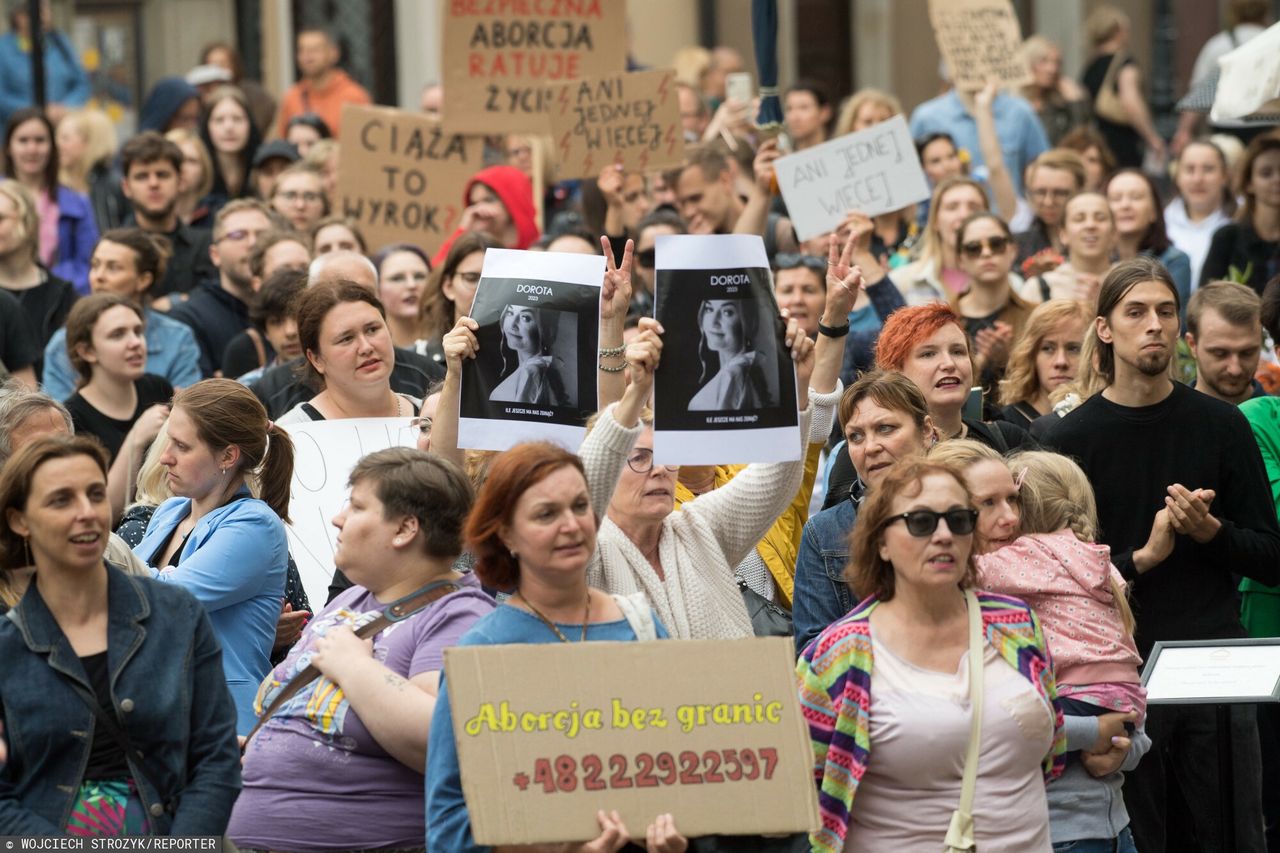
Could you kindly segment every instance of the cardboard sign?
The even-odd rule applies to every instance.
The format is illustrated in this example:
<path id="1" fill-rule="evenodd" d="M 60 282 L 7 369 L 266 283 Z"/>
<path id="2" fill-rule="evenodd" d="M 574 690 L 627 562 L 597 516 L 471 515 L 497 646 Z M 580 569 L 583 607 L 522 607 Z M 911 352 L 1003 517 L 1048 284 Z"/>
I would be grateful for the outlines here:
<path id="1" fill-rule="evenodd" d="M 469 315 L 479 324 L 477 358 L 463 361 L 460 403 L 459 447 L 502 451 L 520 442 L 546 440 L 576 451 L 585 435 L 584 423 L 597 410 L 597 358 L 600 292 L 605 270 L 605 258 L 595 255 L 491 249 L 485 253 L 481 277 Z"/>
<path id="2" fill-rule="evenodd" d="M 798 236 L 804 240 L 833 231 L 850 211 L 858 210 L 870 216 L 899 209 L 928 198 L 929 190 L 905 117 L 897 115 L 882 123 L 776 160 L 774 165 L 778 183 Z"/>
<path id="3" fill-rule="evenodd" d="M 475 840 L 482 845 L 542 843 L 593 839 L 599 834 L 595 811 L 617 809 L 631 833 L 640 837 L 657 815 L 670 812 L 683 835 L 809 832 L 819 821 L 810 742 L 800 713 L 794 678 L 794 649 L 786 638 L 721 641 L 592 642 L 588 643 L 454 647 L 443 652 L 464 794 Z"/>
<path id="4" fill-rule="evenodd" d="M 1276 24 L 1219 59 L 1220 75 L 1210 115 L 1211 121 L 1223 121 L 1245 118 L 1254 114 L 1280 114 L 1280 24 Z"/>
<path id="5" fill-rule="evenodd" d="M 414 244 L 432 256 L 456 228 L 464 208 L 463 197 L 467 180 L 484 167 L 482 138 L 445 131 L 438 122 L 424 116 L 390 108 L 347 105 L 342 110 L 342 126 L 347 129 L 339 155 L 338 201 L 336 208 L 361 227 L 370 255 L 386 245 L 399 242 Z"/>
<path id="6" fill-rule="evenodd" d="M 984 88 L 990 78 L 995 78 L 1002 88 L 1017 88 L 1031 83 L 1031 75 L 1022 47 L 1022 37 L 1019 22 L 1010 0 L 929 0 L 929 14 L 939 49 L 946 63 L 952 81 L 958 89 L 975 91 Z"/>
<path id="7" fill-rule="evenodd" d="M 549 133 L 548 116 L 558 87 L 566 82 L 626 72 L 626 0 L 445 0 L 443 29 L 444 117 L 451 128 L 469 133 Z"/>
<path id="8" fill-rule="evenodd" d="M 409 418 L 370 418 L 306 422 L 286 426 L 295 447 L 295 460 L 289 511 L 292 521 L 287 527 L 290 553 L 296 564 L 313 611 L 318 612 L 328 597 L 328 590 L 334 571 L 337 529 L 332 526 L 332 519 L 341 509 L 348 497 L 348 478 L 356 463 L 369 453 L 395 446 L 415 446 L 418 431 L 409 426 Z"/>
<path id="9" fill-rule="evenodd" d="M 654 459 L 660 464 L 724 464 L 795 461 L 801 457 L 795 367 L 785 343 L 785 327 L 773 295 L 772 280 L 762 238 L 755 235 L 661 235 L 657 239 L 655 315 L 666 331 L 662 360 L 655 375 Z"/>
<path id="10" fill-rule="evenodd" d="M 684 146 L 674 70 L 655 70 L 581 81 L 562 86 L 550 112 L 551 128 L 561 178 L 596 178 L 603 167 L 611 163 L 620 165 L 629 171 L 643 171 L 679 166 L 683 162 Z"/>

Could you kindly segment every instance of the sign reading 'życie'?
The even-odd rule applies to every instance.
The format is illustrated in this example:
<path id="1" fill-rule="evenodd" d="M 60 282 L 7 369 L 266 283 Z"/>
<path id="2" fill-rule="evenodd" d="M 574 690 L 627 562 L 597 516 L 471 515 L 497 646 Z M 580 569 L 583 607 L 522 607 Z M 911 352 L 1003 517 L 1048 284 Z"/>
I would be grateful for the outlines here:
<path id="1" fill-rule="evenodd" d="M 549 113 L 560 178 L 596 178 L 605 165 L 616 164 L 629 171 L 644 171 L 679 166 L 683 161 L 684 147 L 674 70 L 654 70 L 580 81 L 562 86 Z"/>
<path id="2" fill-rule="evenodd" d="M 981 90 L 992 78 L 1003 88 L 1018 88 L 1031 82 L 1031 76 L 1023 51 L 1020 25 L 1010 0 L 929 0 L 929 12 L 938 46 L 946 63 L 952 82 L 962 91 Z"/>
<path id="3" fill-rule="evenodd" d="M 626 72 L 626 0 L 445 0 L 443 14 L 444 117 L 450 128 L 468 133 L 549 133 L 548 117 L 559 86 L 570 81 Z"/>
<path id="4" fill-rule="evenodd" d="M 899 114 L 882 123 L 778 159 L 774 163 L 778 183 L 798 236 L 805 240 L 834 230 L 850 211 L 856 210 L 871 216 L 899 209 L 929 197 L 929 190 L 905 119 Z"/>
<path id="5" fill-rule="evenodd" d="M 789 833 L 817 829 L 818 818 L 811 749 L 800 712 L 793 672 L 794 649 L 785 638 L 723 641 L 663 641 L 451 647 L 444 652 L 450 707 L 465 799 L 476 843 L 487 845 L 542 843 L 595 838 L 599 833 L 596 810 L 618 810 L 628 828 L 640 837 L 657 815 L 670 812 L 683 835 Z"/>
<path id="6" fill-rule="evenodd" d="M 446 131 L 438 122 L 417 114 L 389 108 L 346 105 L 342 111 L 343 143 L 340 150 L 337 192 L 341 213 L 359 225 L 370 253 L 392 243 L 405 242 L 419 246 L 432 256 L 455 229 L 463 210 L 463 196 L 467 180 L 483 167 L 483 138 Z"/>

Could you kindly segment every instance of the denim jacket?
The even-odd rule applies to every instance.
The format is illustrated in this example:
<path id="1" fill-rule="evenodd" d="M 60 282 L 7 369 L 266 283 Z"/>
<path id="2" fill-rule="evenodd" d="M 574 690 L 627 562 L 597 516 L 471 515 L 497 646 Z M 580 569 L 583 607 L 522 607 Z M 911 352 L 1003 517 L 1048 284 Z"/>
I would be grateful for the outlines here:
<path id="1" fill-rule="evenodd" d="M 239 753 L 235 733 L 235 710 L 223 676 L 220 650 L 203 607 L 182 588 L 128 575 L 108 563 L 108 662 L 113 712 L 149 766 L 141 769 L 131 756 L 128 765 L 156 835 L 223 835 L 240 785 Z M 93 695 L 92 686 L 77 656 L 33 583 L 18 604 L 0 620 L 0 700 L 9 758 L 0 770 L 0 835 L 60 835 L 64 833 L 90 758 L 95 717 L 81 695 Z M 100 726 L 97 737 L 110 737 Z"/>
<path id="2" fill-rule="evenodd" d="M 796 565 L 792 615 L 796 648 L 799 653 L 829 625 L 848 613 L 857 602 L 843 577 L 849 555 L 849 536 L 856 520 L 857 506 L 855 497 L 851 496 L 840 503 L 813 516 L 804 527 Z"/>

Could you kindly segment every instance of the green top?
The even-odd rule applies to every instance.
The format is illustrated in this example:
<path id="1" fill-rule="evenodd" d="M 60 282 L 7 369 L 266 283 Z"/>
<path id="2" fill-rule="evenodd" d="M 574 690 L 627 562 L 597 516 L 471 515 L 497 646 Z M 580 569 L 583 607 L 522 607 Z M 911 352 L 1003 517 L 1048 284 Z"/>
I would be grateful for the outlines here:
<path id="1" fill-rule="evenodd" d="M 1245 402 L 1239 408 L 1249 422 L 1262 456 L 1277 512 L 1280 516 L 1280 397 L 1259 397 Z M 1250 635 L 1256 637 L 1280 637 L 1280 587 L 1267 586 L 1245 577 L 1241 582 L 1242 604 L 1241 620 Z"/>

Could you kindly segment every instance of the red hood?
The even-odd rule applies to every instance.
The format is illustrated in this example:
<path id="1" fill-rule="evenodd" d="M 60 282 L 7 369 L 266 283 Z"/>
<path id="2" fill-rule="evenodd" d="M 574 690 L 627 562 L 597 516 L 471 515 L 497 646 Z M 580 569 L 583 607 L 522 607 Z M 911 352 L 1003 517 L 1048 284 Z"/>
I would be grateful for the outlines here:
<path id="1" fill-rule="evenodd" d="M 463 202 L 465 207 L 473 186 L 478 183 L 484 184 L 499 196 L 517 229 L 517 245 L 511 248 L 525 249 L 538 239 L 540 232 L 536 223 L 532 182 L 524 172 L 512 166 L 498 165 L 486 168 L 477 173 L 465 186 Z"/>

